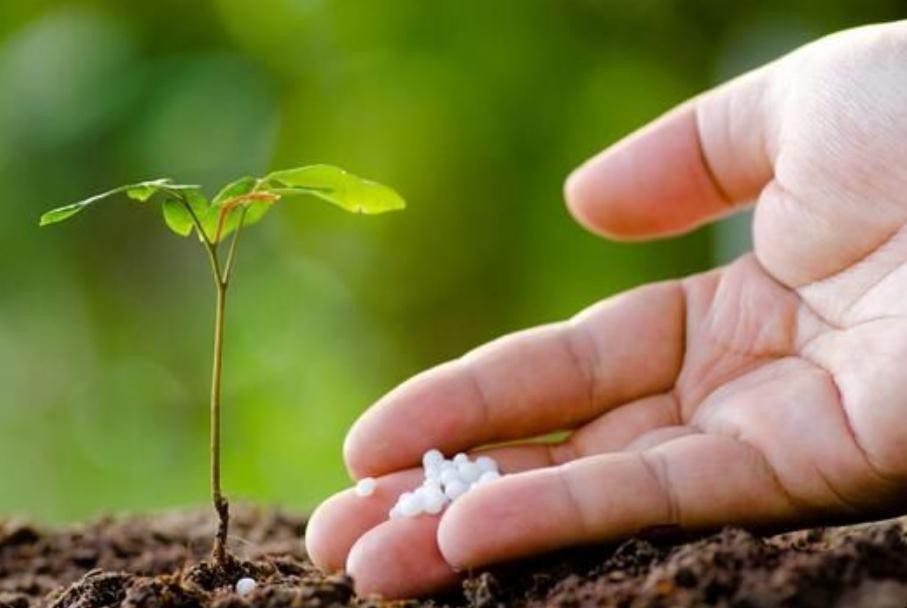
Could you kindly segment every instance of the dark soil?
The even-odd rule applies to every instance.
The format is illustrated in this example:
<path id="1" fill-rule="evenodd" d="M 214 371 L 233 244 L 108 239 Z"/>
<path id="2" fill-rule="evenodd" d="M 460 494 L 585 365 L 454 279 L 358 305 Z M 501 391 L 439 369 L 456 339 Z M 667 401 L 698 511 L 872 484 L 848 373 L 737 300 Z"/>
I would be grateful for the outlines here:
<path id="1" fill-rule="evenodd" d="M 470 576 L 459 589 L 442 598 L 389 604 L 354 597 L 348 577 L 322 575 L 306 560 L 303 547 L 304 519 L 272 510 L 236 509 L 231 549 L 237 557 L 222 569 L 206 561 L 214 525 L 206 512 L 174 513 L 156 517 L 112 519 L 59 531 L 44 531 L 24 523 L 0 522 L 0 608 L 99 608 L 111 606 L 160 608 L 317 607 L 340 606 L 466 606 L 488 608 L 503 606 L 617 607 L 621 608 L 719 606 L 743 608 L 790 607 L 907 608 L 907 537 L 901 520 L 844 528 L 814 529 L 763 538 L 738 529 L 727 529 L 713 535 L 683 540 L 661 532 L 614 545 L 575 550 Z M 255 577 L 260 586 L 242 599 L 233 592 L 234 581 L 243 576 Z"/>

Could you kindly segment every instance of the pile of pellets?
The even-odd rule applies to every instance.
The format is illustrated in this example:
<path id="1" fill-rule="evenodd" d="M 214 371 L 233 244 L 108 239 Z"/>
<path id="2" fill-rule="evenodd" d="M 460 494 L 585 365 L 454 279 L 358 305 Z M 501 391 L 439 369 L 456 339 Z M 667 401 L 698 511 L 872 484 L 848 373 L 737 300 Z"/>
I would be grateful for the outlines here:
<path id="1" fill-rule="evenodd" d="M 423 514 L 436 515 L 441 513 L 447 506 L 461 497 L 474 487 L 497 480 L 501 475 L 497 462 L 488 456 L 479 456 L 473 461 L 465 454 L 459 453 L 449 460 L 438 450 L 434 449 L 425 453 L 422 460 L 424 480 L 421 486 L 411 491 L 402 493 L 388 514 L 391 519 L 402 517 L 415 517 Z M 376 481 L 372 478 L 364 478 L 356 484 L 356 493 L 360 496 L 369 496 L 375 491 Z"/>

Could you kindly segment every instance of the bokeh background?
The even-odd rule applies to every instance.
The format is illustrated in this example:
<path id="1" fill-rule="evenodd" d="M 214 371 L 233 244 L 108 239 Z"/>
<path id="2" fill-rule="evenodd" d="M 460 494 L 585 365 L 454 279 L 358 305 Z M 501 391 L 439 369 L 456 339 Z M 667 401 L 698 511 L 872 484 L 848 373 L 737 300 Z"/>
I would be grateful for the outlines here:
<path id="1" fill-rule="evenodd" d="M 287 203 L 244 236 L 229 309 L 226 356 L 224 481 L 228 494 L 305 510 L 347 482 L 340 457 L 344 430 L 366 406 L 405 377 L 503 333 L 564 317 L 609 294 L 648 281 L 690 273 L 733 257 L 748 247 L 748 221 L 742 217 L 686 237 L 650 244 L 613 244 L 586 234 L 569 219 L 561 201 L 562 178 L 582 159 L 696 92 L 834 29 L 907 15 L 907 2 L 890 0 L 732 3 L 715 1 L 475 0 L 155 0 L 2 0 L 0 17 L 0 513 L 62 522 L 110 511 L 154 510 L 207 501 L 207 400 L 213 296 L 206 260 L 197 242 L 176 238 L 165 229 L 154 206 L 113 200 L 65 224 L 38 231 L 40 211 L 131 180 L 164 176 L 216 187 L 235 176 L 313 162 L 330 162 L 395 186 L 411 203 L 406 213 L 359 219 L 313 200 Z"/>

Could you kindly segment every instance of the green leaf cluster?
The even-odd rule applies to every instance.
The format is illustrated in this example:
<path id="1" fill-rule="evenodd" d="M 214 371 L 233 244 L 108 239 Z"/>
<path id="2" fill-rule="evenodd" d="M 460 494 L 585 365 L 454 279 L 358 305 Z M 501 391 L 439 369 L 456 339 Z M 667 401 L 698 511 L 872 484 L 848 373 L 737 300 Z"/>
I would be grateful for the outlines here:
<path id="1" fill-rule="evenodd" d="M 168 177 L 121 186 L 78 202 L 66 205 L 46 212 L 40 218 L 40 226 L 57 223 L 70 218 L 89 206 L 118 194 L 124 194 L 135 201 L 146 202 L 154 198 L 159 200 L 165 224 L 176 234 L 186 237 L 196 231 L 200 239 L 216 244 L 240 227 L 258 223 L 278 200 L 303 196 L 316 197 L 353 213 L 376 214 L 405 208 L 405 202 L 393 189 L 378 183 L 355 176 L 340 168 L 328 165 L 311 165 L 291 169 L 276 171 L 260 178 L 243 177 L 225 185 L 214 198 L 208 201 L 198 186 L 173 183 Z"/>

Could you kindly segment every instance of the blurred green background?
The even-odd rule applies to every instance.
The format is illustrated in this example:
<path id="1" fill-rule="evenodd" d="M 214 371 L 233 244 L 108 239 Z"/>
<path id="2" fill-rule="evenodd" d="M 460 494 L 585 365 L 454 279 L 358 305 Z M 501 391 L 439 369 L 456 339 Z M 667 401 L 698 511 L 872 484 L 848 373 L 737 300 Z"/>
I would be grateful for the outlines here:
<path id="1" fill-rule="evenodd" d="M 198 243 L 168 234 L 152 205 L 107 203 L 62 226 L 37 230 L 40 211 L 131 180 L 164 176 L 215 187 L 235 176 L 313 162 L 333 163 L 397 187 L 411 205 L 405 213 L 361 219 L 314 201 L 285 205 L 244 236 L 229 309 L 226 354 L 224 483 L 229 494 L 306 510 L 347 482 L 340 458 L 344 430 L 366 406 L 405 377 L 505 332 L 569 315 L 606 295 L 644 282 L 696 271 L 732 257 L 747 247 L 746 217 L 676 240 L 636 245 L 605 243 L 573 224 L 561 203 L 561 180 L 582 159 L 696 92 L 831 30 L 903 16 L 907 3 L 887 0 L 805 2 L 784 0 L 734 5 L 719 1 L 467 0 L 263 0 L 129 1 L 4 0 L 0 9 L 0 411 L 0 512 L 56 521 L 88 517 L 104 511 L 149 510 L 207 501 L 207 400 L 213 297 L 206 261 Z"/>

